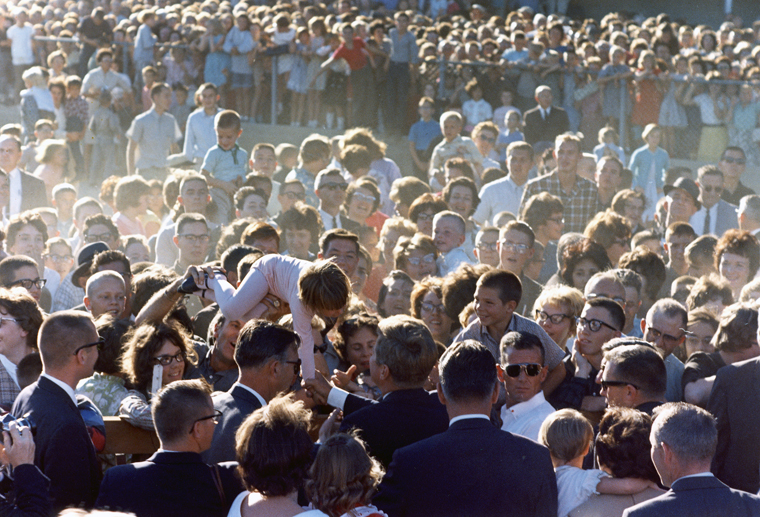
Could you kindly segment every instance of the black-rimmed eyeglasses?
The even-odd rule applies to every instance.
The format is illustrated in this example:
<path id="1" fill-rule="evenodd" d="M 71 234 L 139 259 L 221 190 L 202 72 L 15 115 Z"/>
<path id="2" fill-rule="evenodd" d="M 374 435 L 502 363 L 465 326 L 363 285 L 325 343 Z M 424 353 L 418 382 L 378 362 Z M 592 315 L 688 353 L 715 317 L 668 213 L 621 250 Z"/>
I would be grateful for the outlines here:
<path id="1" fill-rule="evenodd" d="M 88 348 L 93 347 L 97 347 L 97 350 L 100 351 L 102 350 L 105 343 L 105 338 L 101 337 L 95 342 L 87 344 L 77 347 L 73 353 L 73 355 L 77 355 L 79 351 Z"/>

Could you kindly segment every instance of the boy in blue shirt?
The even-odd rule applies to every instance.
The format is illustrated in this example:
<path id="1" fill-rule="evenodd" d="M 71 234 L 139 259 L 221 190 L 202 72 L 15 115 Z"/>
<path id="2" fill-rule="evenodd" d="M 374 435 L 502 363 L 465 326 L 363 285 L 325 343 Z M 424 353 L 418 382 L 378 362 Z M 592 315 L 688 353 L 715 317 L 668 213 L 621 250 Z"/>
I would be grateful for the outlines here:
<path id="1" fill-rule="evenodd" d="M 242 133 L 240 116 L 234 110 L 224 110 L 217 114 L 215 120 L 215 130 L 217 137 L 217 144 L 208 151 L 204 159 L 201 169 L 211 188 L 211 196 L 217 205 L 217 224 L 227 224 L 234 218 L 234 209 L 233 198 L 237 190 L 242 186 L 247 172 L 248 156 L 246 151 L 239 147 L 237 141 Z"/>
<path id="2" fill-rule="evenodd" d="M 419 102 L 418 109 L 421 119 L 412 125 L 408 136 L 410 152 L 415 165 L 415 175 L 427 182 L 427 171 L 429 167 L 429 161 L 432 150 L 430 150 L 430 144 L 434 139 L 442 134 L 439 123 L 432 118 L 435 108 L 434 100 L 429 97 L 423 97 Z"/>

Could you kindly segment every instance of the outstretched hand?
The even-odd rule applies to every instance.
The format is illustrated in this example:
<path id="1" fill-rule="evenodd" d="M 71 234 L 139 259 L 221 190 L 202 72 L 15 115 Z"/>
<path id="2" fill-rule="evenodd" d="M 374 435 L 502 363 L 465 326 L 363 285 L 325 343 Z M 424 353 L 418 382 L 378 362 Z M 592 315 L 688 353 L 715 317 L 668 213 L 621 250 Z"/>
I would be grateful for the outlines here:
<path id="1" fill-rule="evenodd" d="M 303 382 L 304 387 L 311 398 L 318 404 L 322 405 L 327 404 L 327 399 L 332 388 L 332 385 L 327 380 L 319 371 L 315 371 L 315 378 L 305 379 Z"/>
<path id="2" fill-rule="evenodd" d="M 356 365 L 352 365 L 346 372 L 341 371 L 336 369 L 332 377 L 331 376 L 331 381 L 335 386 L 345 390 L 348 390 L 349 383 L 355 380 L 357 373 L 357 369 Z"/>

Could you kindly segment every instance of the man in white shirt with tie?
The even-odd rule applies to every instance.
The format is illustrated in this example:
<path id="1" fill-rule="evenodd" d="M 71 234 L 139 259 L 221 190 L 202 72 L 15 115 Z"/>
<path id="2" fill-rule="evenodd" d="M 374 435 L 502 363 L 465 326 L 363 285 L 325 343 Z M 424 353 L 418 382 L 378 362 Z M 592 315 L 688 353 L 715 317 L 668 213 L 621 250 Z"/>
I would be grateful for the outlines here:
<path id="1" fill-rule="evenodd" d="M 21 141 L 16 137 L 8 134 L 0 136 L 0 169 L 8 175 L 10 194 L 9 203 L 5 210 L 5 217 L 9 218 L 23 211 L 49 205 L 44 184 L 41 180 L 21 170 L 18 166 L 22 156 Z"/>
<path id="2" fill-rule="evenodd" d="M 345 214 L 341 214 L 341 209 L 346 197 L 346 193 L 348 185 L 340 171 L 336 168 L 329 168 L 321 171 L 317 176 L 315 181 L 316 193 L 319 200 L 319 205 L 318 209 L 324 226 L 324 230 L 327 231 L 337 228 L 342 228 L 357 233 L 360 226 L 355 222 L 350 220 Z"/>
<path id="3" fill-rule="evenodd" d="M 738 227 L 737 207 L 721 199 L 724 186 L 723 174 L 718 167 L 711 165 L 699 167 L 698 174 L 699 200 L 702 206 L 690 219 L 690 224 L 699 235 L 713 234 L 719 237 L 727 230 Z"/>

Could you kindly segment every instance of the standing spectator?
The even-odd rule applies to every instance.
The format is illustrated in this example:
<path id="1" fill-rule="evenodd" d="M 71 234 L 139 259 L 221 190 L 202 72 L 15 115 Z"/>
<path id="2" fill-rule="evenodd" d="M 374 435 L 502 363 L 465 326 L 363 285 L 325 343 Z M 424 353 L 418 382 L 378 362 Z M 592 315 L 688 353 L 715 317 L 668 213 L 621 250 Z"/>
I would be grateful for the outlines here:
<path id="1" fill-rule="evenodd" d="M 418 47 L 414 35 L 408 31 L 409 17 L 404 11 L 399 11 L 394 15 L 395 27 L 389 30 L 389 36 L 392 45 L 389 63 L 386 65 L 388 70 L 386 99 L 387 105 L 386 112 L 388 116 L 387 129 L 392 132 L 403 133 L 405 129 L 405 117 L 407 105 L 407 93 L 410 87 L 411 79 L 415 74 L 415 66 L 419 62 L 418 53 Z"/>
<path id="2" fill-rule="evenodd" d="M 157 42 L 157 37 L 153 34 L 153 30 L 156 26 L 158 22 L 154 11 L 149 9 L 144 9 L 138 17 L 140 24 L 135 41 L 133 57 L 135 69 L 135 76 L 134 85 L 138 90 L 144 86 L 143 77 L 143 69 L 151 64 L 154 59 L 154 48 Z"/>
<path id="3" fill-rule="evenodd" d="M 92 144 L 85 144 L 85 155 L 89 147 L 92 153 L 90 160 L 91 182 L 97 185 L 116 172 L 116 163 L 115 158 L 118 139 L 122 132 L 118 115 L 111 109 L 112 95 L 109 90 L 105 89 L 100 92 L 98 100 L 98 105 L 93 111 L 88 127 L 88 131 L 92 136 Z"/>
<path id="4" fill-rule="evenodd" d="M 89 62 L 91 57 L 102 44 L 104 42 L 110 43 L 113 37 L 112 32 L 111 25 L 105 21 L 105 10 L 101 7 L 96 7 L 89 16 L 84 17 L 79 25 L 77 33 L 79 40 L 82 44 L 82 49 L 79 56 L 79 60 L 77 68 L 77 76 L 84 78 L 89 70 Z"/>
<path id="5" fill-rule="evenodd" d="M 628 92 L 628 80 L 632 74 L 629 68 L 625 63 L 625 57 L 626 53 L 624 49 L 615 44 L 610 50 L 610 62 L 604 66 L 598 76 L 597 83 L 604 88 L 604 96 L 603 115 L 607 120 L 609 125 L 613 127 L 618 127 L 621 115 L 626 116 L 631 112 L 630 99 Z"/>
<path id="6" fill-rule="evenodd" d="M 13 67 L 13 89 L 12 96 L 17 101 L 23 85 L 22 75 L 34 62 L 33 44 L 34 28 L 28 21 L 28 11 L 22 7 L 17 7 L 13 10 L 12 15 L 16 23 L 5 31 L 7 38 L 2 45 L 10 47 Z"/>
<path id="7" fill-rule="evenodd" d="M 724 182 L 721 198 L 731 204 L 738 205 L 742 197 L 749 195 L 756 194 L 753 190 L 745 186 L 741 181 L 741 177 L 746 169 L 746 155 L 744 150 L 740 147 L 731 146 L 726 148 L 722 154 L 718 166 L 723 174 Z"/>
<path id="8" fill-rule="evenodd" d="M 760 102 L 753 102 L 752 86 L 748 84 L 744 84 L 740 87 L 738 101 L 734 98 L 728 121 L 729 135 L 729 145 L 738 147 L 746 151 L 747 159 L 751 166 L 757 167 L 760 163 L 760 148 L 757 143 L 753 138 L 753 132 L 756 126 L 757 120 L 760 113 Z"/>
<path id="9" fill-rule="evenodd" d="M 655 124 L 647 124 L 641 135 L 646 145 L 639 148 L 632 154 L 629 166 L 633 174 L 633 188 L 637 191 L 643 193 L 651 205 L 646 207 L 644 221 L 651 220 L 655 212 L 655 205 L 658 199 L 662 196 L 664 184 L 664 173 L 669 168 L 670 160 L 668 153 L 659 146 L 662 135 L 661 129 Z"/>
<path id="10" fill-rule="evenodd" d="M 663 98 L 663 82 L 658 79 L 660 71 L 656 64 L 654 52 L 646 50 L 639 55 L 638 68 L 634 74 L 635 98 L 631 118 L 632 129 L 635 136 L 645 126 L 658 123 L 659 119 L 660 106 Z"/>
<path id="11" fill-rule="evenodd" d="M 554 98 L 552 89 L 548 86 L 539 86 L 535 91 L 535 99 L 539 106 L 525 112 L 524 118 L 525 122 L 524 129 L 525 141 L 535 147 L 541 143 L 541 152 L 552 144 L 557 136 L 569 130 L 569 122 L 566 111 L 552 104 Z"/>
<path id="12" fill-rule="evenodd" d="M 176 143 L 183 137 L 174 117 L 168 112 L 172 99 L 171 89 L 164 83 L 157 83 L 151 89 L 151 99 L 154 106 L 148 111 L 135 118 L 127 133 L 129 140 L 126 157 L 128 174 L 140 174 L 146 179 L 157 179 L 164 180 L 168 172 L 167 165 L 167 158 L 171 153 L 176 151 Z M 139 148 L 139 159 L 135 160 L 135 153 Z"/>
<path id="13" fill-rule="evenodd" d="M 256 45 L 249 30 L 249 21 L 246 13 L 238 11 L 236 18 L 236 24 L 227 34 L 224 40 L 223 51 L 231 55 L 231 62 L 230 71 L 231 75 L 230 86 L 230 93 L 233 97 L 236 111 L 246 117 L 250 110 L 250 104 L 251 98 L 247 91 L 253 86 L 253 71 L 248 59 L 248 53 L 252 51 Z"/>
<path id="14" fill-rule="evenodd" d="M 214 125 L 215 117 L 222 109 L 218 106 L 219 98 L 219 87 L 208 81 L 199 87 L 195 95 L 195 100 L 198 108 L 187 117 L 183 147 L 183 153 L 186 158 L 196 164 L 201 163 L 209 150 L 216 144 Z"/>

